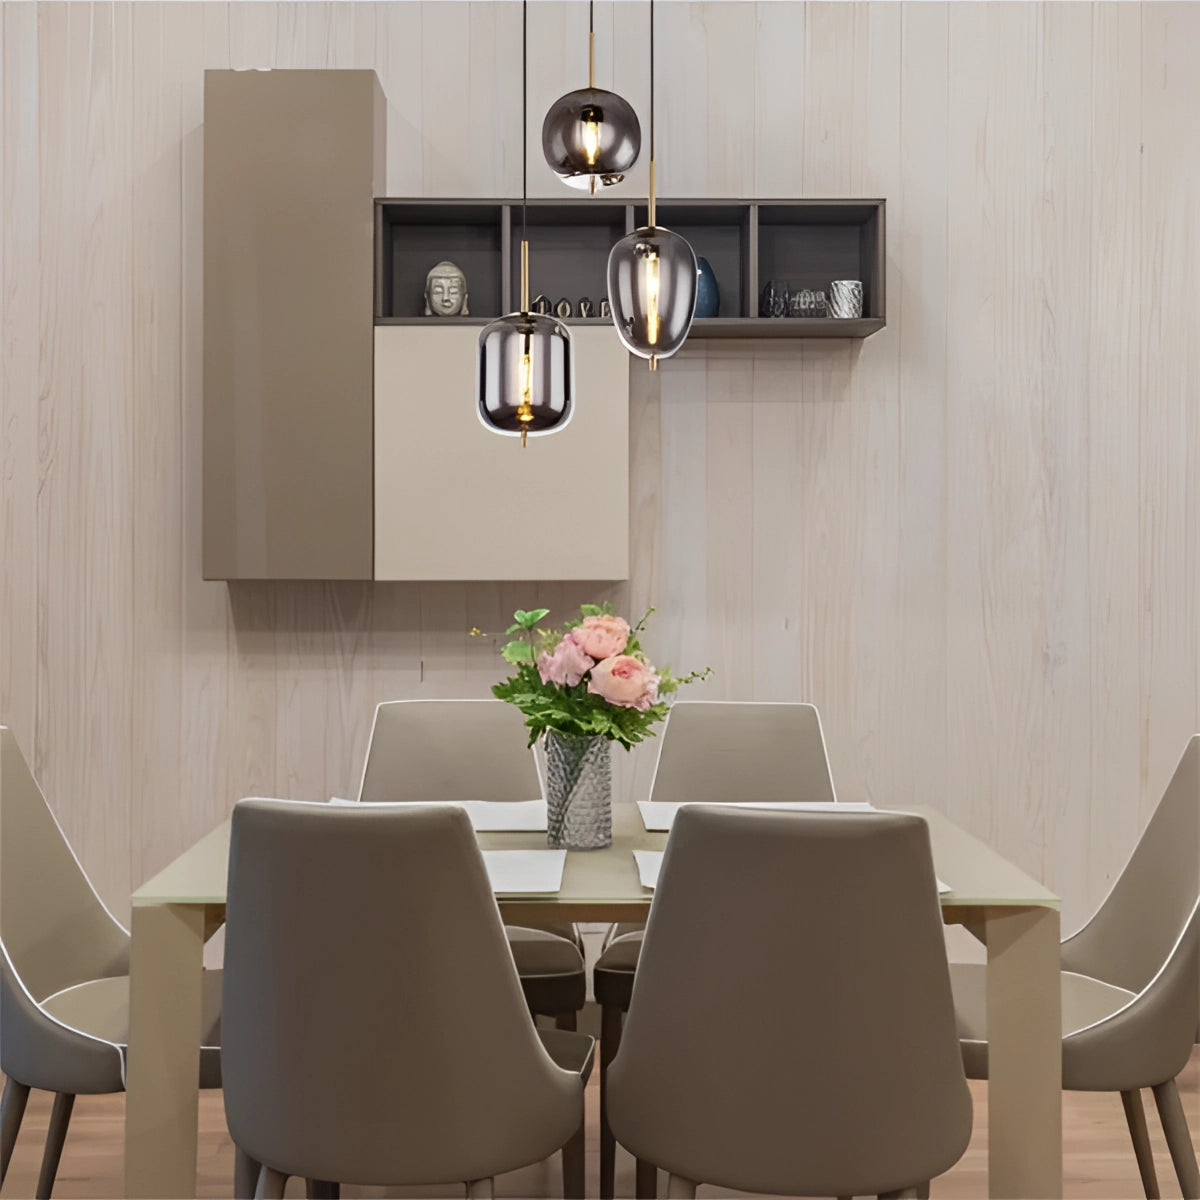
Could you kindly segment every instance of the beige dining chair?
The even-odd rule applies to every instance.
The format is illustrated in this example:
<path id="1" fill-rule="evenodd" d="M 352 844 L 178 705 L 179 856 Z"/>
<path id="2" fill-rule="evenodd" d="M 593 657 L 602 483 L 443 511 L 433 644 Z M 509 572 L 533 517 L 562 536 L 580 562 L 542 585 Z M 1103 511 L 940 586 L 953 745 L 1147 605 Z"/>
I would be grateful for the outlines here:
<path id="1" fill-rule="evenodd" d="M 413 805 L 332 806 L 253 798 L 239 802 L 233 811 L 227 900 L 222 1057 L 226 1114 L 243 1181 L 257 1169 L 259 1197 L 281 1197 L 288 1176 L 305 1176 L 314 1195 L 333 1195 L 341 1185 L 467 1184 L 467 1196 L 492 1196 L 492 1177 L 563 1152 L 563 1193 L 583 1196 L 583 1096 L 594 1040 L 580 1033 L 535 1029 L 528 1015 L 498 910 L 469 818 L 462 809 Z"/>
<path id="2" fill-rule="evenodd" d="M 129 993 L 129 936 L 98 897 L 50 810 L 9 728 L 0 726 L 0 1069 L 6 1080 L 0 1106 L 0 1185 L 7 1174 L 31 1089 L 55 1093 L 36 1192 L 44 1200 L 52 1193 L 76 1096 L 122 1092 L 125 1086 Z M 204 987 L 206 1043 L 201 1053 L 201 1087 L 220 1087 L 218 1036 L 220 972 L 206 972 Z"/>
<path id="3" fill-rule="evenodd" d="M 519 802 L 538 798 L 542 791 L 534 754 L 527 746 L 528 732 L 518 709 L 500 700 L 413 700 L 378 704 L 358 795 L 360 802 L 485 801 Z M 573 926 L 538 929 L 510 926 L 506 931 L 529 1009 L 536 1016 L 552 1017 L 560 1029 L 573 1030 L 587 995 L 582 938 Z"/>
<path id="4" fill-rule="evenodd" d="M 1157 1197 L 1159 1193 L 1141 1094 L 1143 1087 L 1152 1089 L 1183 1197 L 1200 1198 L 1200 1174 L 1175 1079 L 1189 1059 L 1196 1039 L 1200 973 L 1200 735 L 1192 736 L 1165 792 L 1131 856 L 1108 895 L 1089 922 L 1062 943 L 1063 1087 L 1067 1090 L 1120 1092 L 1146 1196 Z M 956 962 L 952 974 L 965 1065 L 969 1078 L 988 1078 L 985 968 Z"/>
<path id="5" fill-rule="evenodd" d="M 916 1195 L 960 1158 L 969 1141 L 973 1112 L 958 1045 L 940 909 L 927 825 L 921 817 L 901 813 L 803 814 L 696 806 L 679 811 L 670 833 L 648 922 L 621 1048 L 609 1069 L 609 1117 L 617 1139 L 639 1158 L 669 1171 L 668 1196 L 693 1197 L 697 1184 L 787 1196 Z"/>
<path id="6" fill-rule="evenodd" d="M 661 751 L 651 786 L 651 800 L 664 802 L 711 801 L 791 802 L 798 800 L 829 803 L 837 801 L 818 709 L 810 703 L 682 701 L 673 704 L 661 736 Z M 615 1142 L 606 1118 L 607 1067 L 619 1049 L 623 1017 L 628 1008 L 643 935 L 637 925 L 612 926 L 593 972 L 594 994 L 601 1007 L 600 1073 L 601 1108 L 600 1127 L 600 1193 L 603 1200 L 612 1200 L 615 1180 Z M 639 1162 L 637 1170 L 642 1182 L 639 1195 L 647 1189 L 654 1167 Z"/>

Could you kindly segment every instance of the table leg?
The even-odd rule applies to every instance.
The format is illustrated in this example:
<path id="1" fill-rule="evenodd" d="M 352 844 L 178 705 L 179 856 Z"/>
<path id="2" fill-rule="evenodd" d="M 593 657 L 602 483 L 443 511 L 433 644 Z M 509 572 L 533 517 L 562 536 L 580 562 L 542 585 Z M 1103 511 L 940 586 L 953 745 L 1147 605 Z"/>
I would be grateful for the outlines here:
<path id="1" fill-rule="evenodd" d="M 989 916 L 986 923 L 987 963 L 987 1020 L 989 1047 L 988 1124 L 989 1196 L 1031 1200 L 1062 1196 L 1061 1003 L 1059 912 L 1052 908 L 1040 908 L 1004 915 Z"/>
<path id="2" fill-rule="evenodd" d="M 125 1165 L 125 1197 L 195 1197 L 197 1144 L 200 1039 L 202 1035 L 202 976 L 205 923 L 203 906 L 164 905 L 134 907 L 132 915 L 130 1022 L 126 1086 Z"/>

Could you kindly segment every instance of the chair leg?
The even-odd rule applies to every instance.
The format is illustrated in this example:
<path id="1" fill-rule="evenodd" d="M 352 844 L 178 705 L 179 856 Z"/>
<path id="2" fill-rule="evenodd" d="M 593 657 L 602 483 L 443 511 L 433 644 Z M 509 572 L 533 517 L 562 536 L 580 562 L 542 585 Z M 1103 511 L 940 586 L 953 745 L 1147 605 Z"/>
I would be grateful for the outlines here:
<path id="1" fill-rule="evenodd" d="M 1128 1126 L 1132 1141 L 1144 1191 L 1147 1200 L 1158 1200 L 1160 1194 L 1142 1099 L 1140 1090 L 1121 1091 L 1121 1097 Z"/>
<path id="2" fill-rule="evenodd" d="M 490 1177 L 466 1183 L 466 1200 L 494 1200 L 494 1178 Z"/>
<path id="3" fill-rule="evenodd" d="M 931 1185 L 930 1181 L 926 1181 L 917 1187 L 916 1192 L 917 1200 L 930 1200 L 930 1191 Z"/>
<path id="4" fill-rule="evenodd" d="M 615 1175 L 615 1141 L 607 1118 L 607 1068 L 619 1049 L 622 1026 L 622 1010 L 616 1005 L 604 1005 L 602 1009 L 600 1048 L 600 1200 L 613 1200 Z"/>
<path id="5" fill-rule="evenodd" d="M 254 1200 L 257 1184 L 261 1169 L 261 1165 L 247 1154 L 239 1147 L 235 1146 L 234 1181 L 234 1189 L 233 1193 L 235 1200 Z"/>
<path id="6" fill-rule="evenodd" d="M 260 1172 L 254 1200 L 283 1200 L 286 1187 L 289 1176 L 264 1165 Z"/>
<path id="7" fill-rule="evenodd" d="M 657 1166 L 638 1157 L 636 1161 L 635 1192 L 636 1200 L 656 1200 L 657 1194 Z"/>
<path id="8" fill-rule="evenodd" d="M 563 1197 L 567 1200 L 584 1200 L 585 1192 L 585 1137 L 584 1126 L 581 1120 L 580 1126 L 561 1150 L 562 1164 L 562 1177 Z"/>
<path id="9" fill-rule="evenodd" d="M 8 1077 L 5 1083 L 2 1098 L 0 1098 L 0 1184 L 2 1184 L 9 1166 L 30 1093 L 30 1088 Z"/>
<path id="10" fill-rule="evenodd" d="M 697 1184 L 680 1176 L 669 1174 L 668 1178 L 667 1197 L 671 1200 L 695 1200 Z"/>
<path id="11" fill-rule="evenodd" d="M 1160 1117 L 1183 1197 L 1187 1200 L 1200 1200 L 1200 1175 L 1193 1145 L 1175 1081 L 1173 1079 L 1155 1086 L 1153 1090 Z"/>
<path id="12" fill-rule="evenodd" d="M 306 1194 L 307 1200 L 340 1200 L 340 1184 L 321 1180 L 306 1179 Z"/>
<path id="13" fill-rule="evenodd" d="M 577 1031 L 577 1013 L 573 1011 L 557 1013 L 554 1019 L 556 1028 L 562 1030 L 573 1031 Z"/>
<path id="14" fill-rule="evenodd" d="M 75 1100 L 75 1094 L 59 1092 L 55 1095 L 36 1192 L 37 1200 L 50 1200 L 61 1157 Z"/>

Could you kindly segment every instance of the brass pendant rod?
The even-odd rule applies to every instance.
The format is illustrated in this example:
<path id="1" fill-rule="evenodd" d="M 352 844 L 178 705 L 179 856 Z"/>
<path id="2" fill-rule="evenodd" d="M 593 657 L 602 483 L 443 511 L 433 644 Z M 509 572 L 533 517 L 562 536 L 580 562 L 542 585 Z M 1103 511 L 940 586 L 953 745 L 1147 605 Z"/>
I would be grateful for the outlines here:
<path id="1" fill-rule="evenodd" d="M 523 239 L 521 243 L 521 252 L 520 311 L 526 314 L 529 310 L 529 248 L 528 241 Z"/>

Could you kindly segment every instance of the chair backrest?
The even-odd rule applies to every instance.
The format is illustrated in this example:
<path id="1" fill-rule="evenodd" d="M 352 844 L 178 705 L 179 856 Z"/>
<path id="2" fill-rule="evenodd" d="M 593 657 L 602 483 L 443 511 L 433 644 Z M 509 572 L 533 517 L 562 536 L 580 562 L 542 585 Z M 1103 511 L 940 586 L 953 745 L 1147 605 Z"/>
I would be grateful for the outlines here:
<path id="1" fill-rule="evenodd" d="M 652 800 L 673 803 L 692 801 L 831 802 L 836 800 L 819 713 L 812 704 L 709 701 L 677 701 L 672 707 L 661 735 L 662 747 L 651 789 Z"/>
<path id="2" fill-rule="evenodd" d="M 679 810 L 670 835 L 646 931 L 621 1047 L 608 1073 L 608 1114 L 615 1135 L 631 1152 L 689 1180 L 747 1191 L 806 1196 L 875 1194 L 920 1184 L 951 1166 L 966 1148 L 973 1120 L 960 1054 L 928 830 L 921 817 L 898 813 L 808 814 L 698 807 Z"/>
<path id="3" fill-rule="evenodd" d="M 1153 980 L 1173 953 L 1189 949 L 1180 942 L 1200 896 L 1200 733 L 1190 739 L 1168 786 L 1127 863 L 1103 903 L 1086 926 L 1063 944 L 1064 966 L 1139 993 Z"/>
<path id="4" fill-rule="evenodd" d="M 358 798 L 365 802 L 408 802 L 460 800 L 526 801 L 542 795 L 533 753 L 527 746 L 528 732 L 519 709 L 500 700 L 423 700 L 386 702 L 377 707 Z"/>
<path id="5" fill-rule="evenodd" d="M 40 1001 L 62 989 L 87 980 L 121 974 L 127 970 L 128 936 L 98 897 L 65 838 L 34 779 L 11 730 L 0 725 L 0 939 L 12 969 L 33 999 Z"/>
<path id="6" fill-rule="evenodd" d="M 582 1117 L 581 1078 L 555 1066 L 535 1035 L 469 818 L 460 808 L 407 805 L 332 806 L 254 799 L 237 803 L 232 816 L 222 1014 L 222 1073 L 228 1125 L 235 1144 L 260 1162 L 291 1175 L 361 1184 L 439 1183 L 484 1178 L 546 1156 L 565 1142 Z"/>

